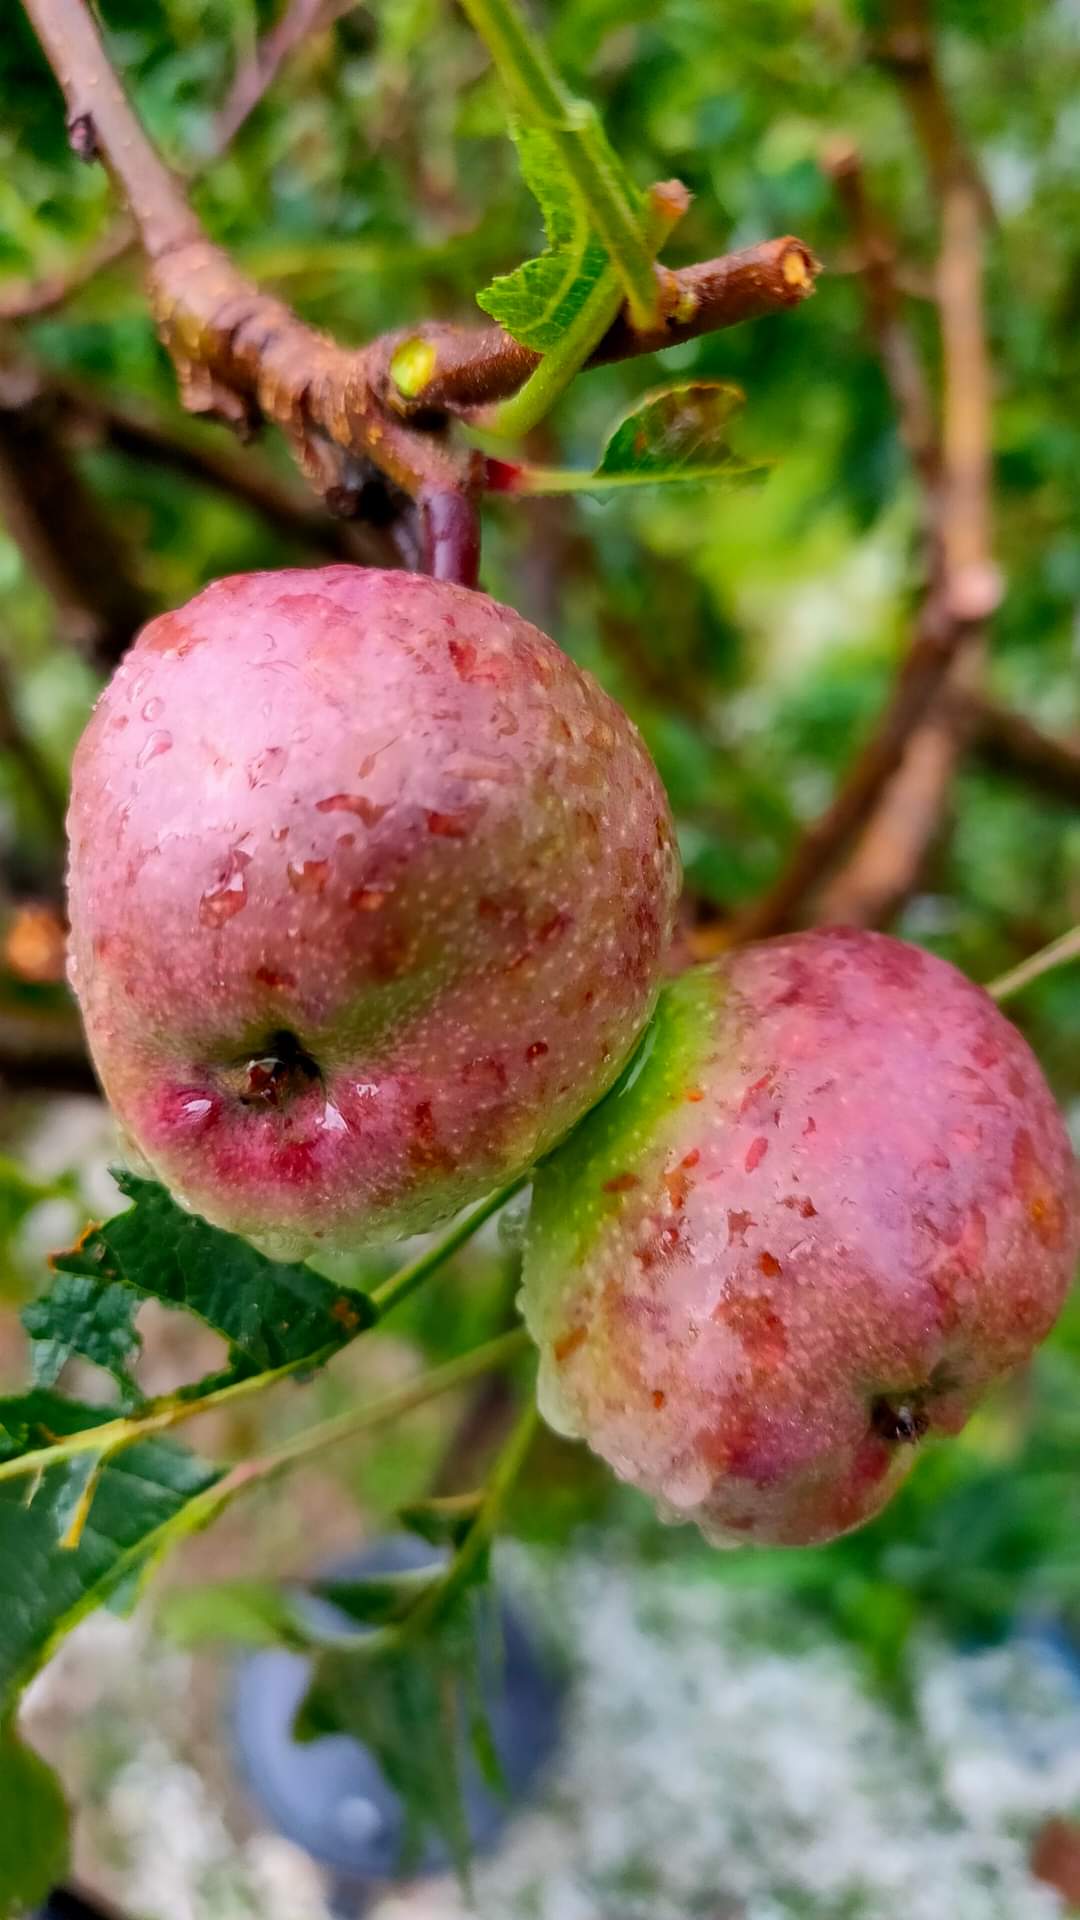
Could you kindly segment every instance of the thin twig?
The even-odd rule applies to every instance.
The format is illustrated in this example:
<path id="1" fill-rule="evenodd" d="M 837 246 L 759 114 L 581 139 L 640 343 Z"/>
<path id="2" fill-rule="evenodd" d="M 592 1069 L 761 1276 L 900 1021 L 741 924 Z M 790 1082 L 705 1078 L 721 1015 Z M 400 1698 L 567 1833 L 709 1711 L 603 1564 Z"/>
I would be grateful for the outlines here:
<path id="1" fill-rule="evenodd" d="M 832 169 L 861 243 L 868 310 L 910 455 L 923 486 L 928 578 L 911 643 L 876 727 L 851 766 L 828 810 L 806 830 L 774 885 L 726 930 L 724 938 L 758 938 L 790 925 L 857 834 L 851 874 L 840 873 L 826 898 L 830 915 L 876 923 L 895 910 L 921 872 L 963 744 L 958 730 L 945 742 L 935 717 L 924 741 L 917 735 L 946 686 L 967 687 L 1001 586 L 992 558 L 990 528 L 991 380 L 983 313 L 984 197 L 939 79 L 925 6 L 919 0 L 894 0 L 892 55 L 941 205 L 941 236 L 936 286 L 942 338 L 942 411 L 940 449 L 922 369 L 902 322 L 893 274 L 896 247 L 867 199 L 856 155 L 833 154 Z M 933 785 L 912 804 L 912 785 L 930 772 Z M 891 819 L 879 820 L 893 799 L 897 808 Z"/>
<path id="2" fill-rule="evenodd" d="M 1063 965 L 1080 959 L 1080 924 L 1033 954 L 986 986 L 986 990 L 992 998 L 1000 1002 L 1012 997 L 1036 979 Z"/>
<path id="3" fill-rule="evenodd" d="M 0 516 L 28 567 L 54 602 L 61 634 L 100 665 L 115 663 L 154 606 L 138 579 L 133 558 L 119 528 L 109 518 L 59 438 L 35 377 L 18 363 L 0 363 Z"/>
<path id="4" fill-rule="evenodd" d="M 825 171 L 831 178 L 854 240 L 868 323 L 893 401 L 899 434 L 912 466 L 922 484 L 926 515 L 930 517 L 940 475 L 941 454 L 934 403 L 918 345 L 905 319 L 898 277 L 898 249 L 895 235 L 869 196 L 860 152 L 848 139 L 830 141 L 821 159 Z"/>
<path id="5" fill-rule="evenodd" d="M 359 0 L 287 0 L 280 17 L 257 42 L 251 58 L 240 66 L 235 74 L 226 99 L 215 117 L 205 160 L 200 168 L 221 157 L 273 85 L 281 69 L 308 38 L 327 30 L 338 20 L 354 9 Z"/>
<path id="6" fill-rule="evenodd" d="M 212 163 L 221 158 L 275 81 L 283 66 L 311 32 L 329 27 L 357 4 L 357 0 L 290 0 L 279 19 L 257 44 L 251 58 L 237 70 L 227 95 L 213 123 L 202 159 L 184 174 L 194 184 Z M 134 222 L 122 213 L 77 263 L 31 282 L 13 285 L 0 292 L 0 320 L 34 319 L 57 309 L 108 266 L 115 264 L 136 247 L 138 236 Z"/>
<path id="7" fill-rule="evenodd" d="M 1015 776 L 1074 806 L 1080 805 L 1080 735 L 1066 736 L 1047 733 L 1022 714 L 986 698 L 970 696 L 967 703 L 973 738 L 973 749 L 980 761 L 1000 774 Z"/>

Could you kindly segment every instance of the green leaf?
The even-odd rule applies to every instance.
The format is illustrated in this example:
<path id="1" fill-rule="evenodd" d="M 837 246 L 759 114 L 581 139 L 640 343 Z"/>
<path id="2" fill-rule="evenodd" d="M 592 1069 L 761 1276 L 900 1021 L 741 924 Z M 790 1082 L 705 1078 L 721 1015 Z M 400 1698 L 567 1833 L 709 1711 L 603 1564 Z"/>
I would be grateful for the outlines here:
<path id="1" fill-rule="evenodd" d="M 512 130 L 525 180 L 540 206 L 550 247 L 543 254 L 495 280 L 477 295 L 478 304 L 521 343 L 543 354 L 555 348 L 577 318 L 606 269 L 607 253 L 592 237 L 588 216 L 579 192 L 562 163 L 556 143 L 548 133 L 531 127 L 516 126 Z"/>
<path id="2" fill-rule="evenodd" d="M 66 1874 L 68 1862 L 68 1816 L 62 1791 L 54 1771 L 19 1739 L 10 1720 L 0 1730 L 0 1916 L 9 1916 L 20 1910 L 36 1906 Z"/>
<path id="3" fill-rule="evenodd" d="M 322 1652 L 316 1660 L 310 1689 L 300 1710 L 295 1731 L 303 1739 L 344 1731 L 368 1745 L 402 1800 L 406 1817 L 405 1866 L 416 1863 L 429 1832 L 444 1841 L 463 1879 L 468 1874 L 469 1838 L 463 1795 L 462 1768 L 470 1751 L 484 1778 L 492 1778 L 493 1745 L 481 1698 L 482 1647 L 489 1637 L 485 1597 L 477 1583 L 486 1575 L 486 1564 L 477 1568 L 476 1577 L 415 1631 L 409 1626 L 372 1637 L 370 1647 Z"/>
<path id="4" fill-rule="evenodd" d="M 102 1466 L 91 1511 L 75 1548 L 60 1545 L 86 1470 L 84 1456 L 48 1470 L 29 1494 L 25 1481 L 0 1482 L 0 1717 L 13 1705 L 17 1694 L 49 1656 L 58 1640 L 98 1605 L 106 1603 L 134 1570 L 144 1570 L 173 1533 L 182 1533 L 193 1501 L 219 1481 L 220 1471 L 166 1438 L 153 1437 L 134 1443 Z M 111 1410 L 87 1406 L 41 1389 L 0 1402 L 0 1426 L 23 1437 L 22 1452 L 110 1420 Z"/>
<path id="5" fill-rule="evenodd" d="M 352 1579 L 331 1579 L 318 1582 L 314 1591 L 358 1624 L 363 1626 L 386 1625 L 404 1620 L 417 1604 L 437 1586 L 440 1578 L 440 1568 L 436 1566 Z"/>
<path id="6" fill-rule="evenodd" d="M 725 383 L 699 382 L 668 386 L 648 393 L 613 429 L 598 466 L 592 473 L 561 469 L 523 468 L 506 486 L 507 491 L 537 493 L 598 492 L 624 487 L 723 482 L 733 486 L 763 476 L 768 470 L 766 464 L 748 462 L 730 446 L 730 425 L 746 401 L 741 389 Z"/>
<path id="7" fill-rule="evenodd" d="M 310 1634 L 288 1590 L 267 1582 L 238 1580 L 198 1586 L 171 1592 L 156 1611 L 156 1622 L 170 1637 L 185 1647 L 211 1642 L 234 1642 L 250 1646 L 282 1645 L 294 1650 L 305 1650 L 310 1644 Z"/>
<path id="8" fill-rule="evenodd" d="M 335 1287 L 305 1264 L 273 1262 L 244 1241 L 182 1210 L 161 1186 L 122 1172 L 117 1182 L 135 1205 L 103 1225 L 90 1228 L 75 1248 L 53 1257 L 59 1275 L 74 1277 L 84 1284 L 73 1288 L 65 1278 L 26 1312 L 27 1330 L 47 1348 L 42 1364 L 51 1379 L 71 1352 L 115 1369 L 132 1353 L 125 1340 L 137 1338 L 122 1307 L 125 1297 L 134 1309 L 147 1296 L 195 1315 L 229 1341 L 232 1375 L 238 1377 L 324 1356 L 371 1324 L 376 1316 L 366 1296 Z"/>
<path id="9" fill-rule="evenodd" d="M 103 1282 L 99 1274 L 62 1273 L 46 1295 L 24 1307 L 21 1321 L 32 1342 L 32 1375 L 35 1385 L 53 1386 L 69 1358 L 75 1353 L 108 1371 L 120 1384 L 128 1401 L 139 1399 L 139 1391 L 129 1369 L 141 1351 L 141 1341 L 133 1323 L 140 1297 L 126 1284 Z"/>

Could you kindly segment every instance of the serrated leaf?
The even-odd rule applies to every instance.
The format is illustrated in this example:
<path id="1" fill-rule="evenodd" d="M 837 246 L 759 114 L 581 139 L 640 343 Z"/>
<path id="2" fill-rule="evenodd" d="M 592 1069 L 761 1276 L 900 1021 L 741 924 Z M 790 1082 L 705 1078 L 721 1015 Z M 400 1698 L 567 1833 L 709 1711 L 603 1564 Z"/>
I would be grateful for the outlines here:
<path id="1" fill-rule="evenodd" d="M 592 238 L 588 216 L 575 184 L 567 174 L 552 136 L 537 128 L 516 126 L 512 130 L 524 179 L 540 206 L 549 243 L 547 251 L 494 281 L 477 295 L 478 304 L 521 343 L 542 354 L 551 351 L 568 331 L 606 269 L 607 252 Z"/>
<path id="2" fill-rule="evenodd" d="M 166 1438 L 151 1437 L 134 1443 L 102 1466 L 91 1511 L 76 1546 L 67 1549 L 60 1543 L 72 1510 L 72 1487 L 83 1471 L 83 1456 L 49 1469 L 34 1486 L 17 1480 L 0 1483 L 0 1717 L 10 1708 L 17 1694 L 49 1656 L 55 1643 L 97 1605 L 106 1603 L 133 1571 L 142 1570 L 162 1545 L 170 1527 L 179 1528 L 192 1501 L 218 1481 L 220 1470 Z M 0 1422 L 10 1432 L 23 1432 L 26 1451 L 110 1420 L 112 1410 L 90 1407 L 41 1389 L 0 1402 Z"/>
<path id="3" fill-rule="evenodd" d="M 103 1368 L 119 1382 L 129 1403 L 140 1396 L 129 1369 L 141 1350 L 141 1341 L 133 1323 L 140 1296 L 125 1284 L 104 1282 L 99 1274 L 62 1273 L 47 1293 L 24 1308 L 20 1318 L 32 1342 L 31 1362 L 34 1385 L 54 1386 L 66 1362 L 75 1354 Z"/>
<path id="4" fill-rule="evenodd" d="M 58 1274 L 92 1282 L 89 1295 L 68 1287 L 65 1279 L 28 1310 L 32 1336 L 48 1343 L 47 1367 L 54 1368 L 60 1354 L 76 1353 L 100 1360 L 109 1336 L 120 1345 L 124 1339 L 119 1289 L 135 1302 L 150 1297 L 193 1314 L 229 1341 L 232 1375 L 239 1377 L 316 1357 L 341 1345 L 374 1321 L 374 1312 L 366 1296 L 337 1288 L 305 1264 L 274 1262 L 240 1239 L 181 1209 L 160 1185 L 120 1172 L 117 1181 L 134 1205 L 105 1224 L 90 1228 L 76 1247 L 53 1257 Z M 94 1286 L 102 1304 L 93 1312 Z"/>
<path id="5" fill-rule="evenodd" d="M 500 490 L 531 493 L 600 492 L 630 486 L 717 483 L 736 485 L 763 476 L 767 465 L 747 461 L 733 449 L 728 435 L 731 423 L 745 403 L 741 389 L 725 383 L 699 382 L 668 386 L 648 393 L 613 429 L 597 467 L 592 473 L 560 469 L 519 469 L 499 481 Z"/>
<path id="6" fill-rule="evenodd" d="M 68 1861 L 68 1814 L 60 1784 L 54 1772 L 36 1753 L 22 1743 L 10 1721 L 0 1728 L 0 1912 L 2 1919 L 37 1905 L 66 1874 Z"/>

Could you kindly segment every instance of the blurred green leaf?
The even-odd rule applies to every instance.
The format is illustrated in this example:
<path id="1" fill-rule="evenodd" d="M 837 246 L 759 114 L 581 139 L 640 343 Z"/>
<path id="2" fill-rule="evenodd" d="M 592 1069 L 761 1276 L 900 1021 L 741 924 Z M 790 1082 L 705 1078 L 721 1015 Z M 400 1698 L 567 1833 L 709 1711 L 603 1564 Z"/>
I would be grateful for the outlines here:
<path id="1" fill-rule="evenodd" d="M 403 1867 L 417 1864 L 428 1832 L 437 1835 L 447 1846 L 461 1875 L 468 1874 L 469 1837 L 462 1795 L 462 1769 L 470 1752 L 486 1778 L 492 1762 L 491 1738 L 481 1700 L 482 1663 L 491 1655 L 491 1618 L 483 1588 L 487 1573 L 486 1559 L 477 1563 L 469 1583 L 453 1591 L 446 1605 L 424 1621 L 422 1631 L 393 1627 L 372 1635 L 369 1647 L 352 1651 L 327 1651 L 319 1654 L 297 1724 L 299 1737 L 311 1739 L 330 1732 L 346 1732 L 368 1745 L 403 1802 L 406 1824 Z M 434 1592 L 429 1575 L 426 1592 Z"/>
<path id="2" fill-rule="evenodd" d="M 155 1614 L 158 1626 L 181 1646 L 189 1647 L 211 1642 L 234 1642 L 248 1646 L 282 1645 L 294 1650 L 304 1650 L 310 1643 L 309 1635 L 288 1590 L 268 1582 L 239 1580 L 173 1590 L 164 1597 Z"/>
<path id="3" fill-rule="evenodd" d="M 20 1741 L 12 1723 L 0 1727 L 0 1796 L 4 1813 L 0 1823 L 0 1915 L 7 1916 L 36 1905 L 65 1876 L 68 1859 L 68 1817 L 61 1786 L 54 1772 L 40 1757 Z"/>

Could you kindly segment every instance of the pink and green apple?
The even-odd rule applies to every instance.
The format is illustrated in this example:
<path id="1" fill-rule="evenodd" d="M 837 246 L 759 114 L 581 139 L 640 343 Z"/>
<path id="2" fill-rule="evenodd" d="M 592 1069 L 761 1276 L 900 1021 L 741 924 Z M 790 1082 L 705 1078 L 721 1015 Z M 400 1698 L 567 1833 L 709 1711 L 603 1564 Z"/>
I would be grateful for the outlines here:
<path id="1" fill-rule="evenodd" d="M 341 566 L 225 578 L 144 630 L 100 699 L 75 757 L 70 815 L 71 975 L 102 1084 L 136 1150 L 181 1199 L 212 1221 L 290 1253 L 384 1241 L 430 1226 L 532 1164 L 611 1086 L 653 1009 L 680 873 L 667 801 L 644 744 L 623 711 L 540 631 L 482 594 L 425 578 Z"/>
<path id="2" fill-rule="evenodd" d="M 882 935 L 827 929 L 753 945 L 668 984 L 647 1037 L 618 1086 L 538 1172 L 527 1242 L 524 1305 L 541 1357 L 540 1402 L 552 1426 L 585 1440 L 624 1478 L 653 1497 L 666 1519 L 695 1521 L 714 1543 L 809 1543 L 848 1531 L 878 1511 L 910 1467 L 922 1435 L 958 1432 L 984 1389 L 1025 1362 L 1059 1314 L 1080 1244 L 1076 1167 L 1061 1118 L 1030 1048 L 984 992 L 938 958 Z"/>

